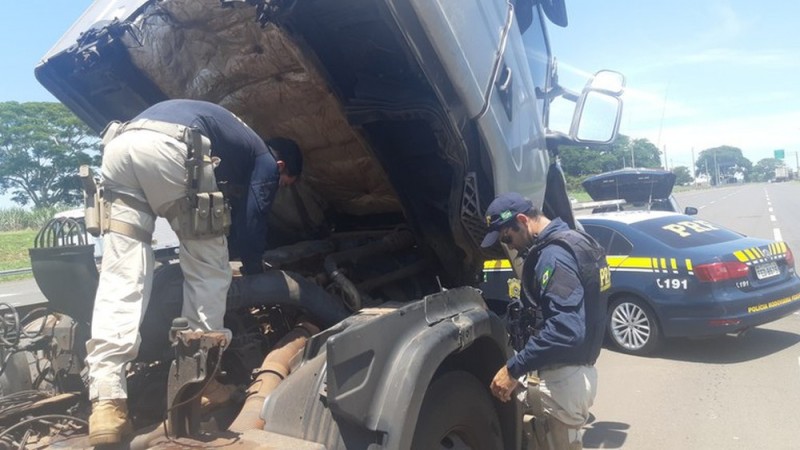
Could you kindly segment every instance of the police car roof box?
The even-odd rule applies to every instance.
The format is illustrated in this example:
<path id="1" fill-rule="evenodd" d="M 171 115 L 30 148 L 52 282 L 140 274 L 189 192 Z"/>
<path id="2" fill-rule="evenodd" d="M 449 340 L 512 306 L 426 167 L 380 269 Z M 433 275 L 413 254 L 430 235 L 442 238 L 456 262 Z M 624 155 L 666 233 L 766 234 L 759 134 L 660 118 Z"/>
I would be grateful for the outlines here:
<path id="1" fill-rule="evenodd" d="M 649 202 L 655 199 L 664 199 L 670 197 L 676 178 L 675 174 L 669 171 L 658 169 L 634 168 L 625 168 L 589 177 L 581 183 L 584 188 L 594 201 L 600 201 L 622 199 L 629 203 Z"/>

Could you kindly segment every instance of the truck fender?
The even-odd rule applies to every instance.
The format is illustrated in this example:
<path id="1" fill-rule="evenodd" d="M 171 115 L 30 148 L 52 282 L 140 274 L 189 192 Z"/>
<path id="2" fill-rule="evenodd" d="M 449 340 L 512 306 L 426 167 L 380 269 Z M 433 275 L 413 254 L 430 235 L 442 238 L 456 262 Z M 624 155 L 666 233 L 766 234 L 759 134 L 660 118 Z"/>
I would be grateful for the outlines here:
<path id="1" fill-rule="evenodd" d="M 404 449 L 410 446 L 421 405 L 427 388 L 445 360 L 452 356 L 466 351 L 478 341 L 491 341 L 489 357 L 482 361 L 469 361 L 474 365 L 487 367 L 489 378 L 511 354 L 504 325 L 498 317 L 489 311 L 478 290 L 465 287 L 450 290 L 427 296 L 421 300 L 384 313 L 366 311 L 352 318 L 358 321 L 327 340 L 327 370 L 326 377 L 328 405 L 334 416 L 383 435 L 382 447 L 389 449 Z M 500 416 L 516 416 L 518 412 L 513 406 L 503 406 L 511 409 Z M 503 431 L 506 436 L 518 434 L 512 429 Z M 488 393 L 489 381 L 482 379 L 486 384 Z"/>

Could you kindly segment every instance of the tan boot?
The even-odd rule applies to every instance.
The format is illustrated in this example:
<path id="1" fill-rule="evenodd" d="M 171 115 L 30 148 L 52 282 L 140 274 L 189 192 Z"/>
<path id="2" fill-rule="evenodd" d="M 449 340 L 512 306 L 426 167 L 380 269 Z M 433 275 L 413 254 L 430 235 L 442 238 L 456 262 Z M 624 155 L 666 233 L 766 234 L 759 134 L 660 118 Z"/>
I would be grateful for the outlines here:
<path id="1" fill-rule="evenodd" d="M 112 399 L 110 400 L 98 400 L 93 403 L 92 413 L 89 419 L 89 441 L 90 445 L 94 446 L 120 443 L 123 437 L 132 433 L 133 428 L 128 418 L 128 413 L 126 399 Z"/>
<path id="2" fill-rule="evenodd" d="M 238 389 L 233 385 L 226 385 L 219 383 L 216 379 L 212 379 L 202 394 L 201 401 L 201 407 L 203 412 L 208 412 L 222 406 L 230 401 L 232 394 Z"/>

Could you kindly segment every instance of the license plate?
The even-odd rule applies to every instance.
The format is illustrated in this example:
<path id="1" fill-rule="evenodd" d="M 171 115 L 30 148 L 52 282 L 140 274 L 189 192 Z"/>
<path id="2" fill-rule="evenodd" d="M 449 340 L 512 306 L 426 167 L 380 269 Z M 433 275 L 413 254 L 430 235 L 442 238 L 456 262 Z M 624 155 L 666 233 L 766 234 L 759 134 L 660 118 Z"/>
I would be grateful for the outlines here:
<path id="1" fill-rule="evenodd" d="M 760 280 L 776 276 L 780 274 L 780 270 L 776 262 L 768 262 L 768 263 L 757 265 L 755 266 L 756 274 L 757 278 Z"/>

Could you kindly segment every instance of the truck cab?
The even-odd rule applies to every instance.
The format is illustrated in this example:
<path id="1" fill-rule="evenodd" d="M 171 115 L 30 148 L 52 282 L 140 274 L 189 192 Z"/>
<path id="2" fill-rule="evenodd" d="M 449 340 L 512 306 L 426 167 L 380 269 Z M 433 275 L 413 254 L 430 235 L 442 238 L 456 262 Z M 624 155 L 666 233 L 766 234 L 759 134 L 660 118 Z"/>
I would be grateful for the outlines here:
<path id="1" fill-rule="evenodd" d="M 426 448 L 460 440 L 472 448 L 519 448 L 523 445 L 521 409 L 515 402 L 500 404 L 487 391 L 492 374 L 513 354 L 501 319 L 489 309 L 477 287 L 485 259 L 508 256 L 505 248 L 480 249 L 486 228 L 484 210 L 497 194 L 513 190 L 529 197 L 551 217 L 559 216 L 574 224 L 556 153 L 560 144 L 603 144 L 614 140 L 619 124 L 623 78 L 617 73 L 602 70 L 577 92 L 558 85 L 556 61 L 551 54 L 547 27 L 568 25 L 564 1 L 446 0 L 96 0 L 36 67 L 36 77 L 54 95 L 98 133 L 112 120 L 127 121 L 154 103 L 175 97 L 213 101 L 232 111 L 264 138 L 283 136 L 297 141 L 306 161 L 300 183 L 278 193 L 272 212 L 265 264 L 304 287 L 296 298 L 259 310 L 270 322 L 289 323 L 310 316 L 322 330 L 309 339 L 301 358 L 290 361 L 291 372 L 258 407 L 265 424 L 246 433 L 246 440 L 290 448 Z M 270 352 L 282 327 L 252 330 L 253 310 L 274 301 L 261 291 L 251 296 L 239 295 L 256 281 L 234 280 L 226 321 L 236 336 L 225 354 L 229 380 L 246 384 L 259 362 L 246 342 L 262 342 L 260 357 Z M 174 310 L 148 310 L 142 330 L 142 353 L 151 359 L 168 359 L 161 350 L 168 330 L 148 323 L 148 318 L 174 316 Z M 551 102 L 557 99 L 573 102 L 575 111 L 570 130 L 551 130 L 548 121 Z M 173 279 L 156 277 L 150 309 L 174 306 Z M 305 302 L 304 291 L 322 299 Z M 277 279 L 267 273 L 262 285 Z"/>

